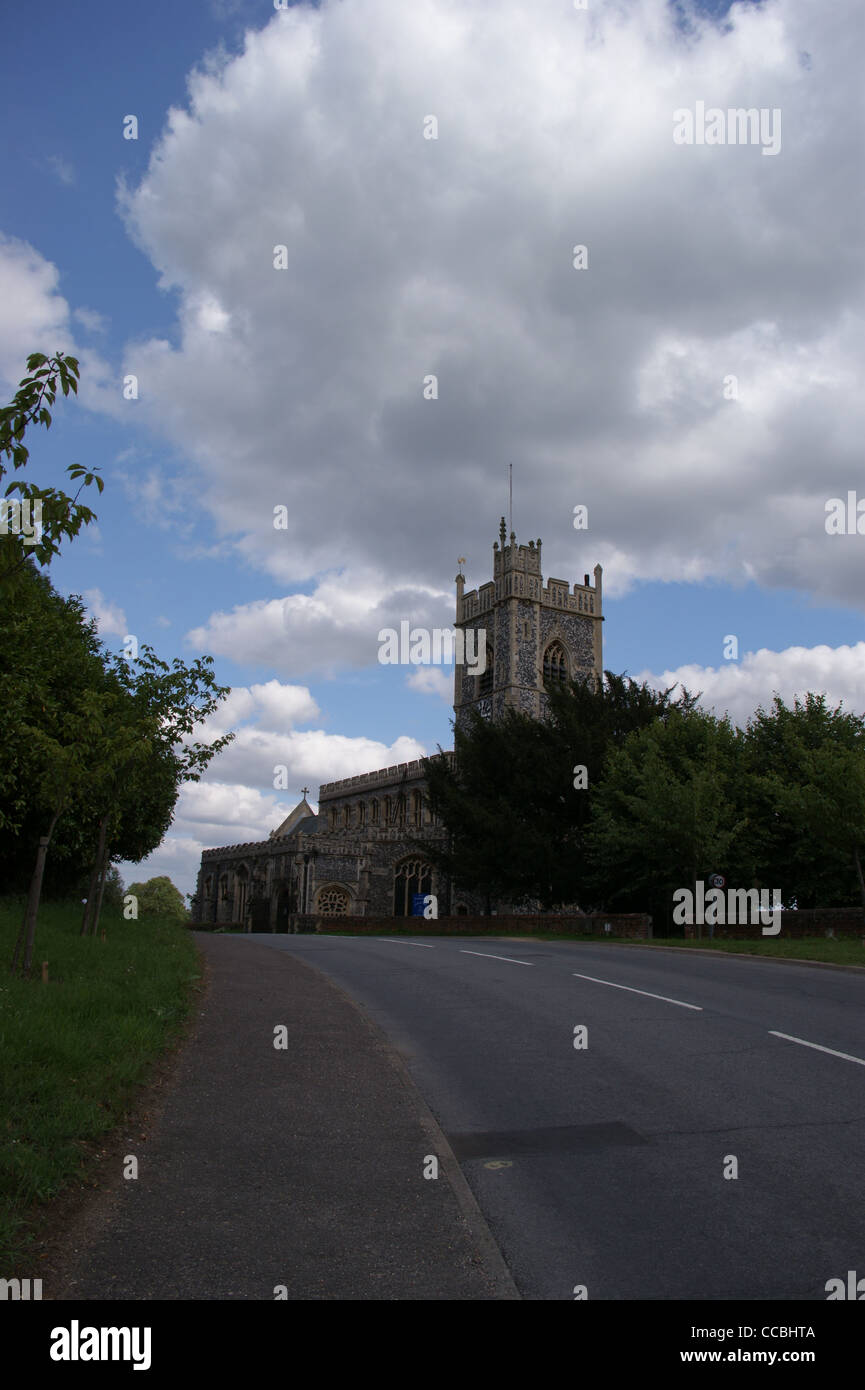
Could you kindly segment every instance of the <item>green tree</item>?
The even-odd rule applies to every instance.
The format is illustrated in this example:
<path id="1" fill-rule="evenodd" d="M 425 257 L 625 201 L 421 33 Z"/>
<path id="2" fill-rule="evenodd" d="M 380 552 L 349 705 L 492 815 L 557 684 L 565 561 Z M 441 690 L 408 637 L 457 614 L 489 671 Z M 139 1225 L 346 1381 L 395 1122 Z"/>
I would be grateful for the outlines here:
<path id="1" fill-rule="evenodd" d="M 107 870 L 104 889 L 104 902 L 107 907 L 119 912 L 123 906 L 123 902 L 126 891 L 122 877 L 116 865 L 110 864 Z"/>
<path id="2" fill-rule="evenodd" d="M 464 889 L 483 893 L 489 908 L 493 900 L 539 901 L 545 908 L 580 901 L 598 886 L 590 875 L 585 840 L 608 749 L 621 745 L 631 732 L 667 718 L 672 711 L 692 709 L 698 697 L 684 692 L 674 701 L 671 690 L 660 691 L 607 671 L 603 682 L 579 681 L 549 688 L 546 715 L 539 721 L 512 709 L 493 722 L 471 711 L 466 727 L 455 730 L 455 757 L 441 755 L 424 760 L 430 805 L 449 833 L 445 847 L 426 847 L 432 859 Z"/>
<path id="3" fill-rule="evenodd" d="M 0 774 L 0 826 L 5 847 L 14 842 L 7 852 L 19 855 L 23 862 L 35 852 L 25 915 L 13 955 L 13 967 L 29 971 L 46 859 L 58 822 L 86 783 L 94 744 L 94 721 L 98 715 L 94 693 L 102 674 L 99 643 L 78 599 L 62 599 L 32 566 L 26 566 L 16 590 L 15 621 L 0 625 L 0 704 L 4 711 L 4 757 Z M 21 832 L 25 820 L 29 821 L 30 835 L 22 841 Z"/>
<path id="4" fill-rule="evenodd" d="M 39 902 L 56 834 L 63 837 L 67 868 L 64 889 L 80 883 L 85 863 L 91 866 L 83 931 L 94 931 L 111 858 L 140 859 L 155 849 L 168 829 L 181 782 L 198 779 L 211 758 L 234 737 L 229 733 L 210 743 L 195 737 L 197 729 L 229 691 L 214 682 L 211 658 L 168 666 L 145 647 L 136 668 L 105 653 L 79 599 L 62 599 L 33 564 L 26 564 L 15 587 L 15 622 L 0 626 L 0 701 L 4 710 L 4 759 L 0 761 L 0 866 L 7 889 L 18 878 L 27 891 L 27 907 L 13 955 L 13 969 L 30 970 Z M 28 883 L 22 868 L 29 861 L 33 866 Z"/>
<path id="5" fill-rule="evenodd" d="M 75 537 L 83 526 L 95 519 L 95 512 L 77 500 L 83 486 L 94 484 L 101 493 L 104 484 L 96 468 L 88 469 L 73 463 L 66 470 L 72 480 L 84 480 L 73 498 L 59 489 L 41 487 L 19 476 L 9 482 L 0 501 L 0 582 L 14 580 L 32 557 L 39 564 L 47 566 L 59 551 L 62 539 Z M 37 423 L 49 429 L 53 418 L 48 408 L 54 405 L 59 384 L 64 396 L 78 393 L 79 365 L 76 358 L 59 353 L 50 359 L 44 353 L 32 353 L 27 360 L 28 376 L 22 379 L 11 404 L 0 409 L 0 488 L 11 461 L 13 471 L 24 469 L 29 461 L 29 451 L 23 440 L 28 428 Z M 30 526 L 24 526 L 24 515 L 29 508 Z"/>
<path id="6" fill-rule="evenodd" d="M 455 761 L 443 754 L 424 760 L 430 806 L 447 829 L 448 843 L 439 848 L 423 842 L 425 852 L 464 889 L 482 893 L 489 913 L 493 902 L 505 898 L 517 903 L 535 895 L 550 904 L 570 892 L 569 864 L 560 855 L 549 812 L 558 812 L 558 796 L 544 784 L 543 731 L 539 722 L 510 709 L 501 720 L 489 721 L 472 711 L 467 728 L 455 730 Z"/>
<path id="7" fill-rule="evenodd" d="M 188 911 L 183 897 L 168 876 L 158 876 L 143 882 L 136 882 L 129 885 L 127 892 L 138 898 L 138 916 L 158 916 L 184 922 L 188 921 Z"/>
<path id="8" fill-rule="evenodd" d="M 621 747 L 611 749 L 594 802 L 588 846 L 596 889 L 607 903 L 636 900 L 651 906 L 654 915 L 667 915 L 672 890 L 689 885 L 693 892 L 696 881 L 727 865 L 746 824 L 738 802 L 743 737 L 728 720 L 718 720 L 700 709 L 670 711 L 668 717 L 629 735 Z"/>
<path id="9" fill-rule="evenodd" d="M 96 932 L 105 874 L 111 857 L 140 860 L 158 846 L 168 828 L 181 783 L 199 779 L 212 758 L 235 737 L 231 732 L 207 744 L 192 736 L 229 693 L 229 688 L 216 685 L 212 670 L 212 658 L 206 656 L 189 665 L 177 659 L 170 665 L 160 660 L 150 646 L 144 645 L 136 660 L 113 656 L 111 678 L 121 693 L 113 729 L 103 731 L 108 741 L 100 789 L 101 817 L 89 891 L 82 923 L 82 934 Z"/>
<path id="10" fill-rule="evenodd" d="M 831 710 L 824 694 L 808 693 L 789 706 L 776 694 L 771 710 L 758 709 L 749 722 L 746 737 L 746 802 L 751 856 L 759 879 L 768 886 L 781 888 L 784 902 L 796 902 L 799 907 L 845 906 L 862 900 L 863 819 L 863 761 L 865 757 L 865 720 L 839 706 Z"/>
<path id="11" fill-rule="evenodd" d="M 97 840 L 81 928 L 81 935 L 96 933 L 107 871 L 125 803 L 138 784 L 136 773 L 152 765 L 152 751 L 157 729 L 157 719 L 145 717 L 111 671 L 106 670 L 93 757 L 87 791 L 89 804 L 99 817 Z"/>

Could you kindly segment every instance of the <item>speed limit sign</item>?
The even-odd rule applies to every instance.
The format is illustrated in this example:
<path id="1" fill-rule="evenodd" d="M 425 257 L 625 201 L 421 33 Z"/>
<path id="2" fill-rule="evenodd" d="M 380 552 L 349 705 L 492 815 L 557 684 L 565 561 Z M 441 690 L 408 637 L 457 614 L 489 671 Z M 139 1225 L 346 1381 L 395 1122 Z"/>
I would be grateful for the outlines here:
<path id="1" fill-rule="evenodd" d="M 718 874 L 714 874 L 709 877 L 710 886 L 713 888 L 721 889 L 725 887 L 726 881 L 725 876 Z"/>

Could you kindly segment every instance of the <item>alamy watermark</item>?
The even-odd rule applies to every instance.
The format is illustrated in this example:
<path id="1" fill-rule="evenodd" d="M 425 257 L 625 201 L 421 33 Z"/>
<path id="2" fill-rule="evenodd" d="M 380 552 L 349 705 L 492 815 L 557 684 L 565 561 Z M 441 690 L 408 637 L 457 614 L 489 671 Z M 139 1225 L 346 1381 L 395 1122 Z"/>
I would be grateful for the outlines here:
<path id="1" fill-rule="evenodd" d="M 55 1361 L 118 1361 L 132 1362 L 134 1371 L 150 1369 L 151 1363 L 152 1328 L 148 1327 L 111 1327 L 81 1326 L 77 1319 L 72 1319 L 70 1327 L 56 1326 L 51 1333 L 50 1358 Z"/>
<path id="2" fill-rule="evenodd" d="M 21 1279 L 16 1277 L 11 1279 L 0 1278 L 0 1301 L 38 1301 L 42 1299 L 42 1279 Z"/>
<path id="3" fill-rule="evenodd" d="M 841 498 L 829 498 L 825 504 L 825 530 L 828 535 L 865 535 L 865 498 L 858 499 L 855 490 L 848 490 L 846 501 Z"/>
<path id="4" fill-rule="evenodd" d="M 761 145 L 763 156 L 773 156 L 781 151 L 781 112 L 779 108 L 711 108 L 707 110 L 703 101 L 697 100 L 694 111 L 682 107 L 673 112 L 673 142 L 680 145 Z"/>
<path id="5" fill-rule="evenodd" d="M 15 534 L 20 535 L 25 546 L 32 546 L 42 543 L 42 499 L 33 500 L 27 498 L 21 499 L 4 497 L 0 499 L 0 534 Z"/>
<path id="6" fill-rule="evenodd" d="M 704 881 L 698 880 L 695 885 L 696 893 L 689 888 L 677 888 L 673 894 L 673 922 L 678 925 L 745 925 L 768 921 L 771 925 L 762 927 L 762 935 L 775 936 L 781 931 L 782 894 L 780 889 L 740 889 L 712 887 L 706 893 Z M 771 904 L 769 898 L 770 890 L 772 894 Z"/>
<path id="7" fill-rule="evenodd" d="M 848 1270 L 846 1284 L 842 1278 L 833 1278 L 827 1281 L 824 1287 L 827 1294 L 827 1301 L 842 1300 L 865 1301 L 865 1278 L 857 1278 L 856 1271 Z"/>
<path id="8" fill-rule="evenodd" d="M 393 627 L 379 630 L 378 639 L 379 643 L 378 660 L 381 664 L 452 664 L 463 665 L 474 675 L 482 675 L 486 668 L 486 631 L 482 629 L 435 629 L 411 628 L 409 620 L 401 620 L 399 633 Z"/>

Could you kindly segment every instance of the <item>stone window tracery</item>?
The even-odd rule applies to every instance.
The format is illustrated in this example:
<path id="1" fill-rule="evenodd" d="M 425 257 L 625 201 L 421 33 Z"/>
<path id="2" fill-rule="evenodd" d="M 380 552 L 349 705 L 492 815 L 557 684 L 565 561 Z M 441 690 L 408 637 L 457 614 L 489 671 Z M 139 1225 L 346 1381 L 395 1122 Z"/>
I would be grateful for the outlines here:
<path id="1" fill-rule="evenodd" d="M 432 871 L 429 864 L 418 858 L 402 861 L 394 870 L 394 915 L 400 917 L 412 915 L 412 902 L 415 894 L 427 895 L 431 893 Z"/>
<path id="2" fill-rule="evenodd" d="M 327 917 L 341 917 L 349 915 L 350 898 L 346 890 L 336 887 L 331 887 L 320 890 L 317 901 L 317 909 L 320 914 Z"/>
<path id="3" fill-rule="evenodd" d="M 563 683 L 567 681 L 568 675 L 567 657 L 563 645 L 558 641 L 554 641 L 548 646 L 544 655 L 543 666 L 543 678 L 545 684 L 554 683 Z"/>

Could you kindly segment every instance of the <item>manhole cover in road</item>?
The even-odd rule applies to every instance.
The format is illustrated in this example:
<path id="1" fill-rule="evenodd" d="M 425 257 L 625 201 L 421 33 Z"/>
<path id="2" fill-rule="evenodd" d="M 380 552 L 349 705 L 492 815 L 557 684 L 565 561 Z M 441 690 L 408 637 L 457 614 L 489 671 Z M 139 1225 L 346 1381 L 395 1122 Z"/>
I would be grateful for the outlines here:
<path id="1" fill-rule="evenodd" d="M 500 1157 L 507 1155 L 570 1152 L 593 1152 L 612 1147 L 645 1145 L 650 1142 L 626 1124 L 618 1122 L 596 1124 L 567 1126 L 498 1132 L 449 1134 L 448 1139 L 457 1159 Z"/>

